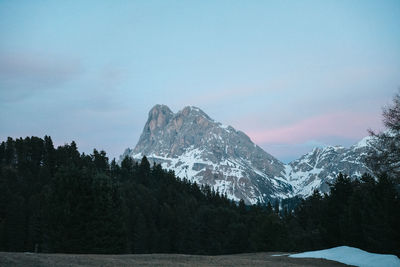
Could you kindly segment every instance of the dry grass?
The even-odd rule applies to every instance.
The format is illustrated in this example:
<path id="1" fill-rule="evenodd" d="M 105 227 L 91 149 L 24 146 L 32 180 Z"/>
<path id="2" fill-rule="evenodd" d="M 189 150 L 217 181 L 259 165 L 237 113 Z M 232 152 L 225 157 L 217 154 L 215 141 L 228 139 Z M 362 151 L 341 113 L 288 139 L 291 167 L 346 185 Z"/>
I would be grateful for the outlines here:
<path id="1" fill-rule="evenodd" d="M 277 266 L 346 266 L 343 264 L 321 259 L 302 259 L 290 258 L 286 256 L 272 256 L 280 253 L 256 253 L 231 255 L 209 256 L 191 255 L 169 254 L 116 255 L 66 254 L 54 254 L 14 253 L 0 252 L 0 266 L 56 266 L 149 266 Z"/>

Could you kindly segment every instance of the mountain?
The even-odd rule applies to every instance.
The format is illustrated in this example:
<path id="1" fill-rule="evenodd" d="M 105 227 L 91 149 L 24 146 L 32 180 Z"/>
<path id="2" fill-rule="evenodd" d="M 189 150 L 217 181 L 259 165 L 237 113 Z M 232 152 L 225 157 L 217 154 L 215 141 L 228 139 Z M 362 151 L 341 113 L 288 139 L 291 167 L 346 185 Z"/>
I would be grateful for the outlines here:
<path id="1" fill-rule="evenodd" d="M 149 116 L 137 145 L 133 150 L 127 149 L 122 157 L 128 155 L 140 160 L 145 154 L 150 161 L 162 164 L 163 168 L 174 170 L 177 176 L 202 184 L 208 184 L 216 190 L 232 199 L 237 200 L 243 199 L 247 203 L 264 202 L 269 199 L 289 197 L 293 191 L 292 187 L 287 181 L 285 175 L 285 165 L 253 143 L 247 135 L 229 126 L 216 122 L 201 110 L 195 107 L 186 107 L 175 114 L 166 105 L 157 105 L 149 111 Z"/>
<path id="2" fill-rule="evenodd" d="M 329 187 L 328 183 L 332 183 L 340 172 L 348 175 L 353 178 L 360 178 L 365 172 L 369 172 L 369 170 L 365 163 L 371 137 L 366 137 L 350 148 L 346 148 L 341 146 L 329 146 L 322 148 L 315 148 L 310 152 L 304 155 L 298 159 L 286 165 L 286 176 L 293 189 L 293 194 L 298 195 L 307 196 L 311 195 L 314 189 L 319 189 L 322 193 L 329 192 Z"/>
<path id="3" fill-rule="evenodd" d="M 196 107 L 187 107 L 174 114 L 166 105 L 156 105 L 149 112 L 148 119 L 138 142 L 134 149 L 126 149 L 121 157 L 130 156 L 137 160 L 147 157 L 149 161 L 161 164 L 163 168 L 173 170 L 178 177 L 202 184 L 207 184 L 216 190 L 234 200 L 243 199 L 247 204 L 264 203 L 279 198 L 288 198 L 296 195 L 309 196 L 315 188 L 327 193 L 329 188 L 327 184 L 335 179 L 336 174 L 342 171 L 353 177 L 358 177 L 367 170 L 363 162 L 368 146 L 367 139 L 349 148 L 335 147 L 316 148 L 311 152 L 288 164 L 283 163 L 252 142 L 246 134 L 231 127 L 215 121 L 200 109 Z"/>

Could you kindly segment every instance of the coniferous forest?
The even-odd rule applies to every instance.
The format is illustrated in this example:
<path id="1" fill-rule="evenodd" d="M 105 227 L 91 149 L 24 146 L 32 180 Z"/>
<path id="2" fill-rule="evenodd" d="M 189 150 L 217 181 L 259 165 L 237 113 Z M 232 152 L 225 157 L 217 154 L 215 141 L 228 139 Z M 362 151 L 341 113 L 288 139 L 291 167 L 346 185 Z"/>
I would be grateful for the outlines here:
<path id="1" fill-rule="evenodd" d="M 164 170 L 158 165 L 151 166 L 145 157 L 138 163 L 127 157 L 118 165 L 114 159 L 111 163 L 104 152 L 95 150 L 89 155 L 79 152 L 75 142 L 55 148 L 50 137 L 45 135 L 44 139 L 33 137 L 14 139 L 10 138 L 0 144 L 0 251 L 25 251 L 79 253 L 161 253 L 220 254 L 265 251 L 297 251 L 319 249 L 342 245 L 354 246 L 371 252 L 400 254 L 400 203 L 398 187 L 390 175 L 382 173 L 374 177 L 366 174 L 359 180 L 352 181 L 341 173 L 331 188 L 330 195 L 321 195 L 318 191 L 305 200 L 295 199 L 276 204 L 246 206 L 243 201 L 236 203 L 205 186 L 201 186 L 176 178 L 173 172 Z"/>

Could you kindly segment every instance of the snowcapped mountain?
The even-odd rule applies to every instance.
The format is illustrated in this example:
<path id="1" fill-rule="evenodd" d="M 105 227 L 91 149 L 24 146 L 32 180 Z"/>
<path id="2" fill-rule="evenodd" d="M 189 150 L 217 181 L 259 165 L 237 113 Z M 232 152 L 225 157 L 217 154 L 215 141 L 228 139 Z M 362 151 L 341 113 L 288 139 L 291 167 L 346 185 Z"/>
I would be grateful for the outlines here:
<path id="1" fill-rule="evenodd" d="M 157 105 L 150 110 L 148 119 L 137 145 L 133 150 L 127 149 L 122 157 L 128 155 L 140 160 L 145 154 L 148 159 L 161 164 L 163 168 L 174 170 L 177 176 L 202 184 L 208 184 L 220 192 L 235 200 L 243 199 L 247 203 L 265 202 L 267 199 L 290 197 L 293 190 L 285 178 L 285 165 L 253 143 L 247 135 L 233 128 L 214 121 L 200 109 L 195 107 L 186 107 L 175 114 L 166 105 Z"/>
<path id="2" fill-rule="evenodd" d="M 148 118 L 138 143 L 134 149 L 126 149 L 121 157 L 130 156 L 139 161 L 144 155 L 152 162 L 160 163 L 163 168 L 173 170 L 178 177 L 187 179 L 202 184 L 207 184 L 232 199 L 237 200 L 243 199 L 247 204 L 261 203 L 278 198 L 286 198 L 296 195 L 309 196 L 315 188 L 327 193 L 329 188 L 327 184 L 335 179 L 336 174 L 343 172 L 353 177 L 360 177 L 367 169 L 363 163 L 368 147 L 367 138 L 350 148 L 336 147 L 315 148 L 313 151 L 286 165 L 281 162 L 252 142 L 246 134 L 231 127 L 216 122 L 200 109 L 195 107 L 187 107 L 174 114 L 166 105 L 156 105 L 150 110 Z"/>
<path id="3" fill-rule="evenodd" d="M 298 195 L 307 196 L 311 195 L 314 189 L 318 189 L 322 192 L 329 192 L 329 187 L 327 183 L 331 183 L 335 180 L 337 175 L 341 172 L 348 175 L 353 178 L 360 178 L 362 174 L 369 171 L 367 166 L 365 164 L 365 160 L 369 146 L 370 137 L 366 137 L 348 149 L 340 146 L 330 146 L 322 148 L 315 148 L 310 152 L 304 155 L 298 159 L 286 165 L 286 176 L 289 182 L 293 187 L 293 194 Z"/>

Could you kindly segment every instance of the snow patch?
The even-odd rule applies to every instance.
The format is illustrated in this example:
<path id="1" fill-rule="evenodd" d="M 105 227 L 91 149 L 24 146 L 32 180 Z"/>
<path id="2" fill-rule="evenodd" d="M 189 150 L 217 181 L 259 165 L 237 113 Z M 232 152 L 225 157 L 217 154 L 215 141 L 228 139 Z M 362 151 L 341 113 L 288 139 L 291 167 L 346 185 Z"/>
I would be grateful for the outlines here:
<path id="1" fill-rule="evenodd" d="M 382 254 L 370 253 L 357 248 L 345 246 L 342 246 L 329 249 L 314 251 L 290 255 L 289 257 L 296 258 L 321 258 L 335 261 L 350 265 L 353 265 L 363 267 L 400 267 L 400 260 L 396 255 Z"/>
<path id="2" fill-rule="evenodd" d="M 373 138 L 372 136 L 368 136 L 364 138 L 360 141 L 351 147 L 354 149 L 358 149 L 361 148 L 368 147 L 370 146 L 370 142 L 374 139 Z"/>

